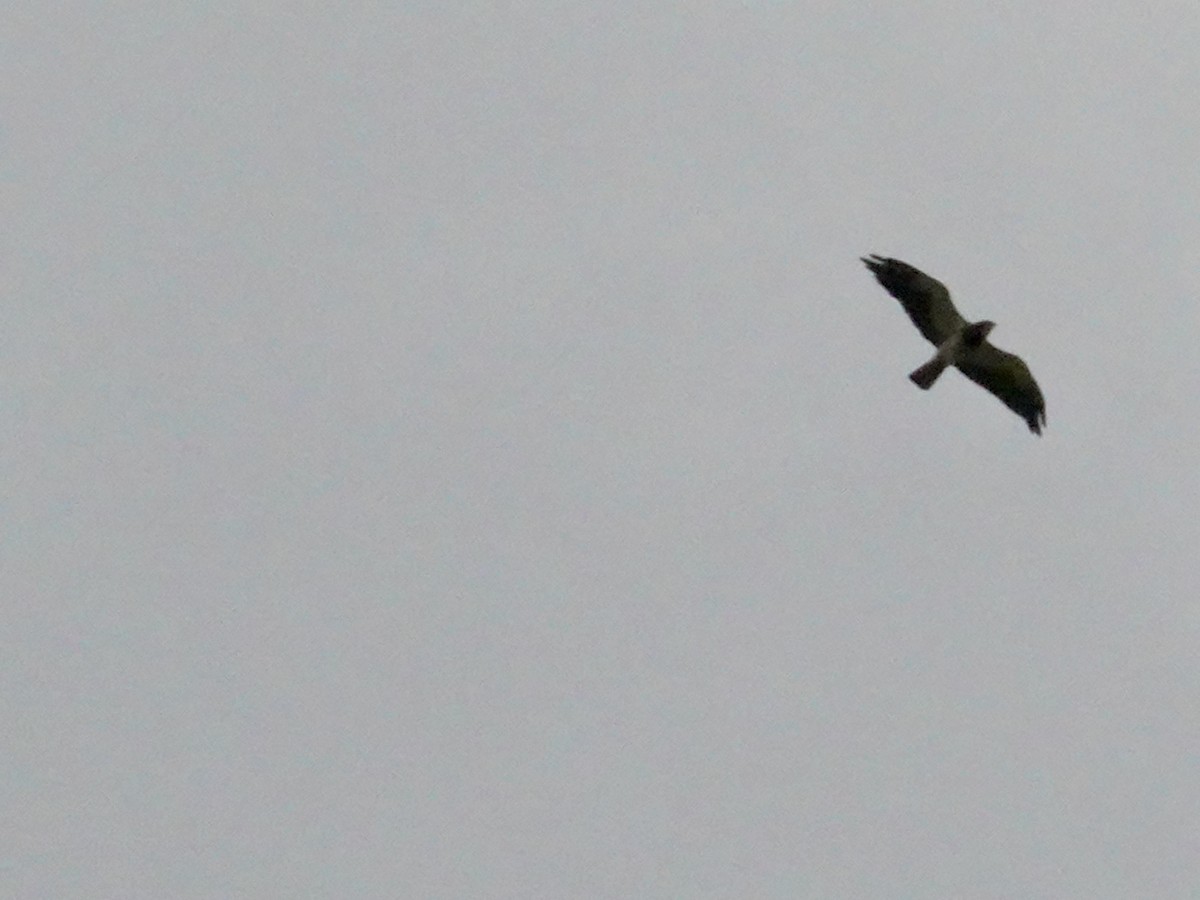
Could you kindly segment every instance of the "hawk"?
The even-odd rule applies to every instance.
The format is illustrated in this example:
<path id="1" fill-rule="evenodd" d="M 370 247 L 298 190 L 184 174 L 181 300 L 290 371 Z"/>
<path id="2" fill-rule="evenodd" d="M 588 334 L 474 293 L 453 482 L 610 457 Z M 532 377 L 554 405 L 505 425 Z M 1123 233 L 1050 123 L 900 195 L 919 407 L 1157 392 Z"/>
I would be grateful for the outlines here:
<path id="1" fill-rule="evenodd" d="M 1040 436 L 1046 420 L 1044 398 L 1027 365 L 1018 357 L 994 346 L 986 339 L 996 324 L 987 320 L 969 323 L 956 310 L 947 288 L 938 280 L 901 261 L 872 254 L 861 259 L 883 287 L 899 301 L 916 327 L 938 350 L 932 359 L 912 372 L 909 377 L 920 388 L 928 390 L 947 366 L 953 365 L 969 378 L 993 394 L 1025 420 L 1032 432 Z"/>

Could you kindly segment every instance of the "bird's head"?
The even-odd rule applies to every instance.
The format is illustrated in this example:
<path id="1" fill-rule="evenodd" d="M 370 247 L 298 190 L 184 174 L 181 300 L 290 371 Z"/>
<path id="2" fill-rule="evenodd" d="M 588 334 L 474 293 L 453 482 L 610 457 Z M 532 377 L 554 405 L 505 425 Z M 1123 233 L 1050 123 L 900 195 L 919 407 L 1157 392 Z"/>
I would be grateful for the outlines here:
<path id="1" fill-rule="evenodd" d="M 963 330 L 963 341 L 969 346 L 977 346 L 983 342 L 994 328 L 996 323 L 988 320 L 984 320 L 970 324 Z"/>

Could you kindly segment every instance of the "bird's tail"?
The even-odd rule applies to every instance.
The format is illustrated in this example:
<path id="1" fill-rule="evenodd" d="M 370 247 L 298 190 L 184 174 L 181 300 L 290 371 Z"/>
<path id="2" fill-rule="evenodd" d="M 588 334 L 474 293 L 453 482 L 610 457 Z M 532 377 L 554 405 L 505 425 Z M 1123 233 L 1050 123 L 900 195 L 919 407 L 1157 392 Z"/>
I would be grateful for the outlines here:
<path id="1" fill-rule="evenodd" d="M 909 374 L 909 378 L 919 387 L 924 390 L 929 390 L 949 363 L 939 353 L 929 361 Z"/>

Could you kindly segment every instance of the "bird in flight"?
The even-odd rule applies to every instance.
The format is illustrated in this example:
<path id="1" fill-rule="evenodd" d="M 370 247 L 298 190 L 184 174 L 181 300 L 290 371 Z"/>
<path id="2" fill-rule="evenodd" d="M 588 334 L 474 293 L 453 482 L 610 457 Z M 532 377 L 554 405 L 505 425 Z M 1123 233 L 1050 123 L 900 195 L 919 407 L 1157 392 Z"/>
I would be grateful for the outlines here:
<path id="1" fill-rule="evenodd" d="M 947 367 L 953 365 L 969 378 L 993 394 L 1025 420 L 1032 432 L 1040 436 L 1046 422 L 1044 398 L 1027 365 L 1018 357 L 994 346 L 986 339 L 996 324 L 987 320 L 969 323 L 956 310 L 947 288 L 938 280 L 899 260 L 872 255 L 861 259 L 883 287 L 899 301 L 916 327 L 937 349 L 932 359 L 912 372 L 908 377 L 919 387 L 927 391 Z"/>

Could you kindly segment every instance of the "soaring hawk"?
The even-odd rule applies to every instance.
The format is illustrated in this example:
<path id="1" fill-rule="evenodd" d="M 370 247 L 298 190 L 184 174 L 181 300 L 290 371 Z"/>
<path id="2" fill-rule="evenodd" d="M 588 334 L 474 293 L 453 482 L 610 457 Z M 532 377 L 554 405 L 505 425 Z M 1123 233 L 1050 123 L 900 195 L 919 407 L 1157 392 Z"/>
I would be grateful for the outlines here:
<path id="1" fill-rule="evenodd" d="M 986 339 L 996 324 L 990 321 L 967 322 L 955 308 L 947 288 L 939 281 L 899 260 L 872 255 L 861 259 L 883 287 L 899 301 L 922 335 L 938 349 L 930 361 L 913 371 L 908 377 L 921 388 L 928 390 L 947 366 L 954 365 L 966 376 L 992 393 L 1026 421 L 1031 431 L 1040 436 L 1042 427 L 1046 422 L 1044 398 L 1028 367 L 1021 359 L 994 346 Z"/>

